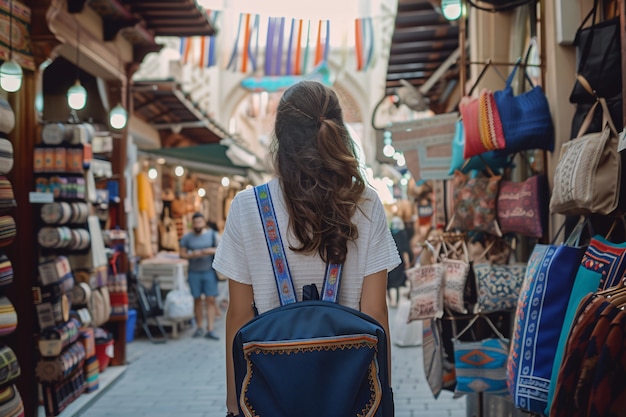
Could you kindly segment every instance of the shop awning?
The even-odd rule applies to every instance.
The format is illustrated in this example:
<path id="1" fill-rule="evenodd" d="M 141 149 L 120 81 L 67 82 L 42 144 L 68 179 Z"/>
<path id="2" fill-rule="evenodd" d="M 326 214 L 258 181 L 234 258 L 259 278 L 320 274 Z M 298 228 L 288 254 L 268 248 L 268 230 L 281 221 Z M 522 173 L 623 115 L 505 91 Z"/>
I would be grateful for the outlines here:
<path id="1" fill-rule="evenodd" d="M 163 80 L 159 81 L 135 81 L 132 86 L 134 114 L 159 131 L 163 148 L 179 146 L 218 143 L 223 139 L 229 137 L 229 133 L 196 106 L 185 93 L 181 91 L 179 83 L 172 80 Z"/>
<path id="2" fill-rule="evenodd" d="M 456 65 L 450 66 L 446 61 L 457 52 L 459 44 L 459 28 L 457 24 L 446 20 L 435 7 L 436 2 L 429 0 L 399 0 L 390 50 L 386 79 L 386 94 L 392 94 L 402 86 L 401 80 L 405 80 L 414 87 L 419 88 L 431 78 L 441 66 L 445 66 L 446 70 L 444 74 L 436 73 L 436 83 L 428 88 L 426 95 L 430 100 L 432 110 L 438 113 L 437 104 L 443 105 L 449 92 L 449 81 L 457 82 L 458 72 Z"/>
<path id="3" fill-rule="evenodd" d="M 218 175 L 247 175 L 247 167 L 239 166 L 233 164 L 226 154 L 228 147 L 220 144 L 208 144 L 203 145 L 184 147 L 155 149 L 142 151 L 143 154 L 164 158 L 168 164 L 178 164 L 183 165 L 193 170 Z"/>
<path id="4" fill-rule="evenodd" d="M 67 0 L 67 8 L 69 13 L 81 13 L 86 6 L 93 10 L 102 20 L 102 38 L 105 42 L 114 40 L 118 33 L 133 45 L 134 62 L 141 63 L 148 53 L 159 51 L 163 45 L 155 43 L 155 36 L 185 37 L 196 36 L 212 36 L 217 32 L 211 23 L 207 12 L 194 0 Z"/>

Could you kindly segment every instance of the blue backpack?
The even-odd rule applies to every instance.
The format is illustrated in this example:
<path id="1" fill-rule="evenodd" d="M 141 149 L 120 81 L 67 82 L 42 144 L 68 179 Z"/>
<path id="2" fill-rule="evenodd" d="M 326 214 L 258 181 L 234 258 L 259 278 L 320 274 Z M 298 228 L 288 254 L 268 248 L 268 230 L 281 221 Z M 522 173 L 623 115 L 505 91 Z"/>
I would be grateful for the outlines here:
<path id="1" fill-rule="evenodd" d="M 233 346 L 235 378 L 241 416 L 276 417 L 394 417 L 393 393 L 388 379 L 387 340 L 383 327 L 375 320 L 362 312 L 336 303 L 343 265 L 328 264 L 320 299 L 314 284 L 304 287 L 305 301 L 297 301 L 267 184 L 255 187 L 255 193 L 277 284 L 281 306 L 258 315 L 242 327 L 235 336 Z"/>

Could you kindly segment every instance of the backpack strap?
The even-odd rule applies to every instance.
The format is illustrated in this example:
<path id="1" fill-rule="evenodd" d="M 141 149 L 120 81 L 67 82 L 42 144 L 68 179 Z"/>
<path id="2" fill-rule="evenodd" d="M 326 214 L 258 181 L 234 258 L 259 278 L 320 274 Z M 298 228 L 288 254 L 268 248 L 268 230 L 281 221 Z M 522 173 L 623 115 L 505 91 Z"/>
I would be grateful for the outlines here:
<path id="1" fill-rule="evenodd" d="M 297 302 L 294 284 L 293 283 L 275 213 L 268 184 L 262 184 L 254 188 L 257 205 L 261 219 L 268 249 L 272 261 L 272 265 L 279 295 L 281 305 Z M 322 300 L 327 301 L 336 302 L 340 284 L 340 280 L 342 272 L 342 264 L 327 264 L 322 291 Z"/>

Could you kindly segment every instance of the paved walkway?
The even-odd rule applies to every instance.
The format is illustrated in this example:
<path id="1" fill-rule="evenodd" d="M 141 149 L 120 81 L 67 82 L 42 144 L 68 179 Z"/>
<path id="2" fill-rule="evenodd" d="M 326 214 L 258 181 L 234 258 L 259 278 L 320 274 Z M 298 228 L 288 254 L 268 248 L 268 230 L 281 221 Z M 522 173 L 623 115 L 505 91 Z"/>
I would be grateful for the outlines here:
<path id="1" fill-rule="evenodd" d="M 224 332 L 224 319 L 220 318 L 215 329 L 223 340 L 217 341 L 191 338 L 191 328 L 181 332 L 177 340 L 170 340 L 165 344 L 153 344 L 143 338 L 136 339 L 128 345 L 129 365 L 122 376 L 85 409 L 74 416 L 99 417 L 219 417 L 225 416 L 225 368 L 224 363 L 225 347 L 223 342 Z M 434 399 L 425 380 L 421 347 L 392 347 L 392 372 L 395 401 L 396 417 L 426 416 L 431 417 L 463 417 L 467 415 L 465 398 L 453 399 L 451 393 L 443 392 L 438 399 Z M 390 309 L 390 320 L 393 324 L 396 309 Z"/>

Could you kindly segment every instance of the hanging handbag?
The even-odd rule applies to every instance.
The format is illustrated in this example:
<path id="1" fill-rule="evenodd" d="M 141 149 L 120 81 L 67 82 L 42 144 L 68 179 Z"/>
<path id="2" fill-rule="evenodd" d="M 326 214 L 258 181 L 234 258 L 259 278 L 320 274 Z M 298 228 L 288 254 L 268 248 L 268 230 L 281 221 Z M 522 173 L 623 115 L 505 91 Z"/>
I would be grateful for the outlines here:
<path id="1" fill-rule="evenodd" d="M 585 78 L 598 96 L 610 99 L 622 93 L 622 73 L 620 27 L 620 16 L 601 22 L 597 21 L 597 15 L 601 8 L 600 0 L 594 0 L 594 5 L 577 30 L 574 42 L 576 49 L 577 73 Z M 586 87 L 579 81 L 577 81 L 569 97 L 570 103 L 592 103 L 596 100 L 594 94 L 589 94 Z M 592 24 L 588 27 L 584 27 L 590 19 Z"/>
<path id="2" fill-rule="evenodd" d="M 493 395 L 508 396 L 508 391 L 506 383 L 506 367 L 509 351 L 509 340 L 503 336 L 487 315 L 476 315 L 460 333 L 456 334 L 455 320 L 452 321 L 454 332 L 453 342 L 456 378 L 455 396 L 482 392 Z M 485 320 L 495 335 L 495 338 L 488 338 L 476 341 L 465 341 L 459 340 L 474 324 L 481 316 Z"/>
<path id="3" fill-rule="evenodd" d="M 483 176 L 472 178 L 458 171 L 456 171 L 452 180 L 454 191 L 454 213 L 450 222 L 445 230 L 456 230 L 464 232 L 468 232 L 472 231 L 489 233 L 497 236 L 501 236 L 501 232 L 496 219 L 497 215 L 496 210 L 496 200 L 501 176 L 493 175 L 489 177 Z"/>
<path id="4" fill-rule="evenodd" d="M 496 157 L 494 151 L 486 152 L 480 155 L 472 157 L 467 161 L 464 157 L 465 137 L 462 119 L 459 119 L 455 125 L 455 132 L 452 143 L 451 156 L 451 162 L 449 175 L 453 175 L 456 170 L 467 173 L 473 170 L 477 170 L 481 171 L 489 168 L 493 170 L 500 170 L 511 165 L 512 161 L 507 157 Z"/>
<path id="5" fill-rule="evenodd" d="M 526 263 L 509 263 L 512 253 L 505 239 L 493 239 L 487 245 L 483 253 L 473 260 L 473 269 L 478 293 L 476 311 L 480 313 L 487 313 L 513 310 L 517 307 L 517 302 L 526 270 Z M 500 257 L 495 253 L 501 252 Z M 487 261 L 491 258 L 495 261 Z"/>
<path id="6" fill-rule="evenodd" d="M 177 230 L 173 220 L 169 214 L 169 208 L 165 207 L 164 210 L 164 215 L 161 224 L 159 225 L 160 239 L 161 247 L 164 249 L 177 252 L 179 251 L 179 242 Z"/>
<path id="7" fill-rule="evenodd" d="M 505 146 L 505 140 L 499 115 L 492 92 L 483 89 L 478 97 L 463 97 L 460 102 L 459 107 L 464 127 L 465 137 L 465 143 L 463 155 L 465 159 L 496 149 L 503 149 Z"/>
<path id="8" fill-rule="evenodd" d="M 411 302 L 411 308 L 409 313 L 408 322 L 442 317 L 444 313 L 443 288 L 444 272 L 444 265 L 439 261 L 438 252 L 427 240 L 425 243 L 424 252 L 429 250 L 433 256 L 433 263 L 423 261 L 426 257 L 423 253 L 420 259 L 420 264 L 406 270 L 406 274 L 411 286 L 410 294 Z"/>
<path id="9" fill-rule="evenodd" d="M 422 338 L 423 362 L 424 370 L 427 382 L 434 397 L 437 399 L 442 390 L 454 390 L 456 383 L 454 364 L 447 356 L 444 348 L 442 336 L 443 332 L 441 319 L 427 319 L 423 321 L 423 334 Z"/>
<path id="10" fill-rule="evenodd" d="M 443 290 L 444 302 L 444 307 L 452 311 L 464 314 L 468 313 L 468 307 L 473 308 L 465 297 L 468 291 L 467 287 L 469 284 L 468 278 L 470 267 L 469 258 L 467 246 L 465 241 L 461 236 L 457 239 L 453 240 L 444 238 L 443 243 L 444 253 L 442 261 L 444 268 L 444 286 Z"/>
<path id="11" fill-rule="evenodd" d="M 517 233 L 530 238 L 542 238 L 547 227 L 548 215 L 548 200 L 549 190 L 546 175 L 534 175 L 521 182 L 516 182 L 505 180 L 501 181 L 497 201 L 497 213 L 498 223 L 503 234 L 510 233 Z"/>
<path id="12" fill-rule="evenodd" d="M 584 247 L 579 246 L 579 240 L 582 229 L 582 222 L 562 245 L 555 243 L 565 224 L 563 224 L 550 244 L 536 244 L 529 258 L 527 270 L 517 304 L 511 343 L 511 352 L 507 367 L 507 383 L 514 402 L 517 407 L 530 412 L 542 414 L 548 402 L 548 393 L 552 386 L 551 377 L 553 363 L 561 330 L 563 325 L 566 309 L 580 262 L 585 251 Z"/>
<path id="13" fill-rule="evenodd" d="M 519 59 L 507 79 L 505 89 L 495 92 L 494 94 L 504 133 L 506 144 L 503 150 L 494 151 L 495 155 L 502 156 L 533 149 L 554 150 L 554 129 L 548 102 L 544 92 L 540 86 L 533 86 L 532 82 L 524 69 L 524 79 L 528 81 L 532 88 L 528 91 L 515 96 L 513 92 L 512 83 L 521 61 Z"/>
<path id="14" fill-rule="evenodd" d="M 612 121 L 604 98 L 599 98 L 588 114 L 576 138 L 562 145 L 560 158 L 555 170 L 554 184 L 550 204 L 550 212 L 567 215 L 610 214 L 618 207 L 621 173 L 621 159 L 617 150 L 618 134 Z M 603 128 L 601 132 L 585 133 L 598 103 L 602 106 L 603 114 Z M 579 76 L 579 80 L 586 84 L 585 80 Z"/>

